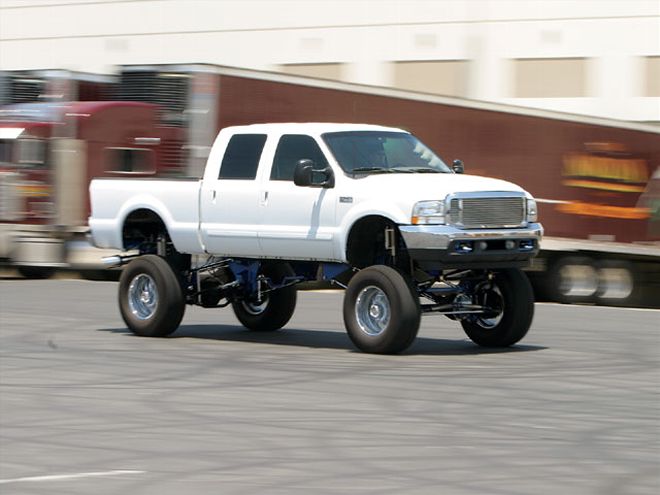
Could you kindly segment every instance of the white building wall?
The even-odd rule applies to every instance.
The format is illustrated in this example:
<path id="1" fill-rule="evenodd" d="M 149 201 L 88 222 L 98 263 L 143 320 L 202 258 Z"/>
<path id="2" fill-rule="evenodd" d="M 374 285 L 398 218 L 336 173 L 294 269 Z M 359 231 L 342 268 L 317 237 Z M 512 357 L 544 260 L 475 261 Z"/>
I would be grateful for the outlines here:
<path id="1" fill-rule="evenodd" d="M 469 60 L 467 83 L 461 95 L 469 98 L 630 120 L 660 122 L 660 97 L 648 95 L 644 57 L 660 55 L 660 0 L 649 0 L 230 0 L 0 0 L 0 70 L 57 68 L 89 72 L 111 73 L 118 64 L 173 63 L 207 63 L 265 70 L 286 70 L 289 64 L 342 63 L 340 72 L 343 81 L 382 86 L 394 85 L 395 61 Z M 515 59 L 588 58 L 585 96 L 522 98 L 515 95 Z M 428 81 L 428 92 L 434 92 L 433 81 Z"/>

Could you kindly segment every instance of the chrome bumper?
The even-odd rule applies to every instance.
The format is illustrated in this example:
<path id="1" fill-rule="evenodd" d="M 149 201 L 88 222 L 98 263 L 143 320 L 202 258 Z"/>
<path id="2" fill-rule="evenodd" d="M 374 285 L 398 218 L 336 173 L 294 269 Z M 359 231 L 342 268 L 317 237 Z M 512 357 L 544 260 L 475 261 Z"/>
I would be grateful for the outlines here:
<path id="1" fill-rule="evenodd" d="M 543 235 L 543 226 L 539 223 L 532 223 L 525 228 L 505 229 L 463 230 L 452 226 L 442 225 L 407 225 L 398 227 L 409 249 L 447 249 L 453 241 L 507 240 L 532 239 L 539 242 Z"/>
<path id="2" fill-rule="evenodd" d="M 424 269 L 463 268 L 502 268 L 527 266 L 532 258 L 538 254 L 543 231 L 541 224 L 535 223 L 523 228 L 503 229 L 463 230 L 452 226 L 440 225 L 399 226 L 410 257 Z"/>

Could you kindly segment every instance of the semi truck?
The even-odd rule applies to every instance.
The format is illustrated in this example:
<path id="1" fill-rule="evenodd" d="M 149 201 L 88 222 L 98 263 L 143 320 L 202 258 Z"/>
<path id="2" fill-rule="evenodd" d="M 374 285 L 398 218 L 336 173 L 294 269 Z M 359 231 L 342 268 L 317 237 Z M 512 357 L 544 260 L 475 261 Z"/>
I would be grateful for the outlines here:
<path id="1" fill-rule="evenodd" d="M 296 306 L 296 283 L 326 280 L 346 289 L 343 312 L 346 331 L 356 347 L 365 352 L 396 353 L 406 350 L 415 339 L 423 313 L 440 313 L 460 322 L 471 341 L 487 347 L 511 346 L 523 338 L 532 324 L 535 299 L 528 278 L 519 270 L 537 254 L 543 230 L 537 219 L 537 205 L 530 193 L 507 181 L 462 174 L 462 163 L 456 162 L 451 167 L 412 134 L 400 129 L 371 125 L 316 123 L 292 124 L 259 124 L 223 128 L 212 146 L 202 179 L 94 179 L 91 183 L 92 214 L 89 221 L 94 245 L 119 251 L 113 261 L 124 266 L 119 284 L 119 308 L 124 321 L 139 336 L 166 336 L 177 330 L 187 304 L 209 307 L 231 306 L 238 320 L 251 331 L 276 331 L 288 323 Z"/>
<path id="2" fill-rule="evenodd" d="M 107 101 L 95 102 L 62 102 L 8 104 L 0 108 L 0 259 L 27 277 L 47 277 L 56 269 L 74 269 L 91 278 L 105 278 L 113 275 L 103 270 L 100 253 L 87 241 L 89 206 L 88 186 L 93 177 L 176 175 L 180 173 L 180 129 L 163 127 L 159 122 L 156 106 L 148 103 Z"/>

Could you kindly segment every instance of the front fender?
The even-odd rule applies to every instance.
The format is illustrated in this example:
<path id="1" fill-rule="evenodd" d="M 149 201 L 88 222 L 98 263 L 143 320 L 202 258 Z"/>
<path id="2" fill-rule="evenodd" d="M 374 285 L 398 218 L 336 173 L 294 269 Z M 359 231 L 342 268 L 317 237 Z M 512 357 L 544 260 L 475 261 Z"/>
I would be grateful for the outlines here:
<path id="1" fill-rule="evenodd" d="M 337 257 L 343 262 L 347 262 L 346 253 L 348 238 L 351 230 L 356 222 L 366 217 L 373 216 L 377 216 L 385 218 L 396 224 L 408 224 L 410 220 L 409 214 L 405 213 L 394 203 L 384 204 L 381 202 L 375 202 L 367 201 L 356 205 L 347 212 L 341 219 L 336 249 Z"/>

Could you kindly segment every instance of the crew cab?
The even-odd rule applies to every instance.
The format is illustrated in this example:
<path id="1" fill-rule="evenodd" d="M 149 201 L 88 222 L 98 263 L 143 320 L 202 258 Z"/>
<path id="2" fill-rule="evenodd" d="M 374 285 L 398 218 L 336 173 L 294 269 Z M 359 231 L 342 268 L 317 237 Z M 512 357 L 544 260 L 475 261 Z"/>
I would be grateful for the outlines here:
<path id="1" fill-rule="evenodd" d="M 296 306 L 296 285 L 301 282 L 326 281 L 346 289 L 343 314 L 348 336 L 364 352 L 394 353 L 403 351 L 415 340 L 422 313 L 440 313 L 460 322 L 467 335 L 480 346 L 510 346 L 524 337 L 532 323 L 534 296 L 522 270 L 538 252 L 542 231 L 533 197 L 518 186 L 505 181 L 463 174 L 463 164 L 457 160 L 450 166 L 409 132 L 395 128 L 358 124 L 298 123 L 294 124 L 260 124 L 223 128 L 213 144 L 202 179 L 94 179 L 90 186 L 92 212 L 89 222 L 94 245 L 121 251 L 109 264 L 125 264 L 119 284 L 120 311 L 127 326 L 139 336 L 167 336 L 179 327 L 187 303 L 216 308 L 231 305 L 239 321 L 250 330 L 269 331 L 281 329 L 290 319 Z"/>

